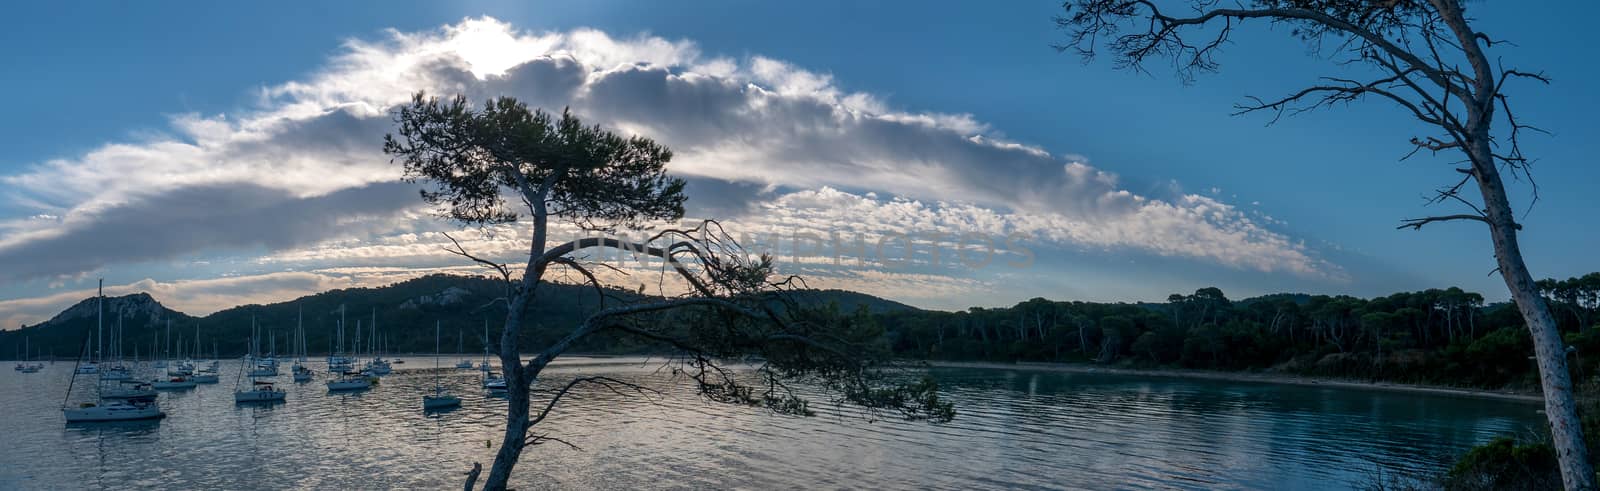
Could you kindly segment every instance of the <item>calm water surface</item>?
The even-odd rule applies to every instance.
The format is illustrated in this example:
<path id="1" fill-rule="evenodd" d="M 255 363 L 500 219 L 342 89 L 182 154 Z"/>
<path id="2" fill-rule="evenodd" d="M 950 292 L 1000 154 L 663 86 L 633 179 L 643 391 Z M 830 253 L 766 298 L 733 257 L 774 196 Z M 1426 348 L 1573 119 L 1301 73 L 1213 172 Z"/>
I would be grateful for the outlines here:
<path id="1" fill-rule="evenodd" d="M 1186 379 L 998 369 L 934 369 L 958 409 L 958 419 L 947 425 L 864 419 L 856 412 L 814 401 L 817 418 L 793 418 L 704 402 L 643 359 L 567 359 L 547 371 L 540 387 L 554 387 L 577 375 L 602 374 L 638 381 L 665 390 L 654 399 L 625 398 L 599 389 L 570 397 L 542 430 L 582 447 L 540 446 L 526 452 L 513 485 L 519 488 L 613 489 L 1064 488 L 1314 489 L 1354 487 L 1378 472 L 1438 468 L 1442 458 L 1501 434 L 1536 432 L 1541 423 L 1537 405 L 1523 402 L 1390 392 Z M 223 363 L 223 383 L 160 395 L 167 418 L 156 422 L 66 425 L 59 412 L 73 365 L 59 362 L 36 374 L 0 372 L 0 489 L 164 488 L 183 489 L 316 488 L 330 489 L 455 488 L 473 461 L 489 462 L 503 422 L 504 401 L 478 391 L 476 370 L 432 370 L 431 358 L 409 358 L 375 388 L 359 395 L 328 394 L 321 378 L 299 386 L 279 377 L 289 391 L 287 403 L 268 406 L 236 406 L 231 398 L 238 361 Z M 437 376 L 464 398 L 461 410 L 424 415 L 419 402 Z M 73 392 L 74 402 L 89 398 L 88 383 Z"/>

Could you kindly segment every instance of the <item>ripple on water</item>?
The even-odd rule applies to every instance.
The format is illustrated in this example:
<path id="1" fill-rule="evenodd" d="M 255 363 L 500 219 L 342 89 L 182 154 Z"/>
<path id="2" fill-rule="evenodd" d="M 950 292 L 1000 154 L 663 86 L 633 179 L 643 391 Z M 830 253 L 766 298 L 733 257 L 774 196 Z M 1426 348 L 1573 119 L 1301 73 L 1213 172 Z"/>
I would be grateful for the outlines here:
<path id="1" fill-rule="evenodd" d="M 1535 406 L 1519 402 L 1250 383 L 1019 370 L 935 369 L 949 399 L 957 403 L 958 419 L 945 425 L 908 422 L 814 399 L 814 418 L 777 417 L 755 409 L 712 404 L 694 396 L 689 386 L 641 359 L 587 359 L 553 365 L 539 387 L 554 387 L 576 376 L 602 374 L 643 383 L 664 392 L 648 400 L 599 390 L 573 394 L 540 429 L 582 447 L 536 446 L 519 467 L 514 484 L 522 489 L 749 489 L 840 488 L 1186 489 L 1297 488 L 1358 483 L 1380 464 L 1395 472 L 1437 467 L 1438 458 L 1500 434 L 1540 428 Z M 456 487 L 473 461 L 488 462 L 499 443 L 506 401 L 480 391 L 477 370 L 424 369 L 432 360 L 419 357 L 365 393 L 328 393 L 320 380 L 303 384 L 285 383 L 287 402 L 269 405 L 235 405 L 231 398 L 235 380 L 160 395 L 169 417 L 163 421 L 65 426 L 58 411 L 71 369 L 59 363 L 38 374 L 0 373 L 0 430 L 10 446 L 0 453 L 0 488 L 325 488 L 352 489 Z M 422 413 L 419 399 L 437 378 L 464 400 L 460 410 Z M 237 361 L 224 363 L 224 374 L 237 373 Z M 75 401 L 89 397 L 80 385 Z"/>

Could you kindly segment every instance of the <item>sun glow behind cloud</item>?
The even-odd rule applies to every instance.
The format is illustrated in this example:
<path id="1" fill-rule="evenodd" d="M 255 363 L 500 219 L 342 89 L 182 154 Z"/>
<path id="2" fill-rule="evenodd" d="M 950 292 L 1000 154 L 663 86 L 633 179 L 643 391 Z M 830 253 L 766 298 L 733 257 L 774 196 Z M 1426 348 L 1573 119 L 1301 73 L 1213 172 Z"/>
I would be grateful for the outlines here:
<path id="1" fill-rule="evenodd" d="M 294 269 L 396 266 L 426 270 L 447 265 L 437 250 L 449 225 L 429 218 L 379 148 L 392 108 L 420 89 L 435 94 L 464 94 L 475 101 L 506 94 L 544 108 L 570 107 L 589 122 L 658 139 L 676 151 L 671 172 L 721 186 L 690 197 L 691 213 L 717 202 L 718 218 L 748 230 L 824 231 L 846 228 L 870 234 L 898 230 L 1026 234 L 1045 244 L 1087 251 L 1135 252 L 1266 274 L 1285 274 L 1320 281 L 1342 281 L 1346 273 L 1300 242 L 1219 198 L 1193 194 L 1148 197 L 1125 189 L 1119 176 L 1079 156 L 1007 140 L 973 115 L 897 109 L 880 96 L 840 88 L 832 76 L 769 57 L 704 56 L 693 42 L 641 36 L 619 38 L 596 30 L 530 33 L 486 17 L 421 32 L 390 31 L 382 40 L 351 40 L 317 74 L 263 88 L 257 108 L 224 115 L 181 114 L 172 118 L 173 137 L 140 143 L 110 143 L 77 157 L 46 162 L 0 179 L 10 189 L 4 197 L 27 213 L 0 219 L 0 281 L 72 277 L 130 262 L 169 260 L 198 253 L 266 249 L 259 262 Z M 868 293 L 904 293 L 914 288 L 891 288 L 882 271 L 817 271 Z M 484 247 L 519 251 L 513 234 Z M 152 228 L 184 240 L 149 240 Z M 948 277 L 951 284 L 973 285 L 973 278 Z M 150 247 L 95 246 L 139 242 Z"/>

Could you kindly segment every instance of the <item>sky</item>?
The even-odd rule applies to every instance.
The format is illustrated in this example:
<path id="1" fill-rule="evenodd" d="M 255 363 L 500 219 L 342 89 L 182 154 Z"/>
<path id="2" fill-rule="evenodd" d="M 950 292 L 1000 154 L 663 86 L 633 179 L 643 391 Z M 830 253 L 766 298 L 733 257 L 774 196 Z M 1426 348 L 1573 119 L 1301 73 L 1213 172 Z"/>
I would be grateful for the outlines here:
<path id="1" fill-rule="evenodd" d="M 1222 58 L 1223 71 L 1183 84 L 1160 64 L 1137 74 L 1055 51 L 1059 2 L 811 2 L 800 4 L 621 2 L 349 2 L 323 4 L 121 3 L 8 5 L 13 21 L 0 35 L 0 90 L 11 95 L 0 131 L 0 329 L 35 323 L 89 295 L 102 277 L 109 295 L 145 291 L 178 310 L 201 315 L 238 304 L 282 301 L 334 288 L 382 285 L 429 273 L 484 273 L 441 249 L 448 231 L 478 254 L 510 261 L 527 248 L 524 225 L 468 229 L 435 218 L 380 150 L 394 108 L 419 90 L 480 101 L 502 95 L 666 144 L 676 154 L 667 169 L 688 181 L 688 219 L 718 219 L 751 250 L 772 250 L 783 272 L 802 275 L 814 287 L 853 289 L 932 309 L 1009 305 L 1024 300 L 1161 301 L 1169 294 L 1215 285 L 1236 298 L 1275 292 L 1370 295 L 1455 285 L 1504 300 L 1485 229 L 1465 222 L 1396 231 L 1400 219 L 1460 210 L 1425 206 L 1424 195 L 1453 177 L 1449 159 L 1424 156 L 1403 161 L 1410 137 L 1429 134 L 1390 104 L 1369 101 L 1284 119 L 1229 114 L 1244 97 L 1281 95 L 1340 69 L 1265 24 L 1243 28 Z M 1506 64 L 1549 74 L 1550 86 L 1520 85 L 1508 90 L 1520 117 L 1550 131 L 1524 142 L 1536 161 L 1537 203 L 1527 182 L 1512 182 L 1514 204 L 1524 211 L 1523 250 L 1536 277 L 1570 277 L 1597 270 L 1594 196 L 1597 98 L 1583 83 L 1597 75 L 1593 60 L 1569 45 L 1600 6 L 1590 1 L 1470 3 L 1479 29 L 1516 42 L 1493 53 Z M 623 256 L 587 258 L 620 266 L 608 279 L 621 287 L 656 282 L 660 267 Z M 558 226 L 559 240 L 580 233 Z"/>

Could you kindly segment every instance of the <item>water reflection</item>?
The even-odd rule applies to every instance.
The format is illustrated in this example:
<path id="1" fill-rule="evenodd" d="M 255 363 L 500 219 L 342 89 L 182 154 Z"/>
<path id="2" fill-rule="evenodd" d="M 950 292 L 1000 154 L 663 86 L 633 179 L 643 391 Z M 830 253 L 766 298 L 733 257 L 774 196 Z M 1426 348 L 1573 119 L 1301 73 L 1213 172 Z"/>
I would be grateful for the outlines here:
<path id="1" fill-rule="evenodd" d="M 777 417 L 749 408 L 715 405 L 695 397 L 685 383 L 641 360 L 567 361 L 548 371 L 540 387 L 558 387 L 573 377 L 602 374 L 659 388 L 666 394 L 648 401 L 600 390 L 573 394 L 541 430 L 583 447 L 583 452 L 552 444 L 531 449 L 512 484 L 519 488 L 900 488 L 1304 488 L 1359 482 L 1380 465 L 1392 470 L 1427 468 L 1444 456 L 1501 433 L 1538 431 L 1537 405 L 1514 402 L 1311 387 L 1016 370 L 935 369 L 960 413 L 954 422 L 939 426 L 880 418 L 871 422 L 860 410 L 816 401 L 814 418 Z M 59 365 L 39 374 L 0 373 L 0 434 L 18 435 L 0 457 L 0 488 L 387 488 L 454 488 L 473 461 L 488 462 L 498 444 L 506 400 L 480 389 L 477 370 L 399 370 L 368 391 L 329 393 L 321 382 L 281 385 L 289 392 L 286 403 L 234 404 L 229 381 L 159 396 L 169 418 L 159 421 L 64 426 L 58 409 L 70 373 Z M 436 375 L 462 402 L 461 407 L 424 412 L 420 398 L 431 390 Z"/>

